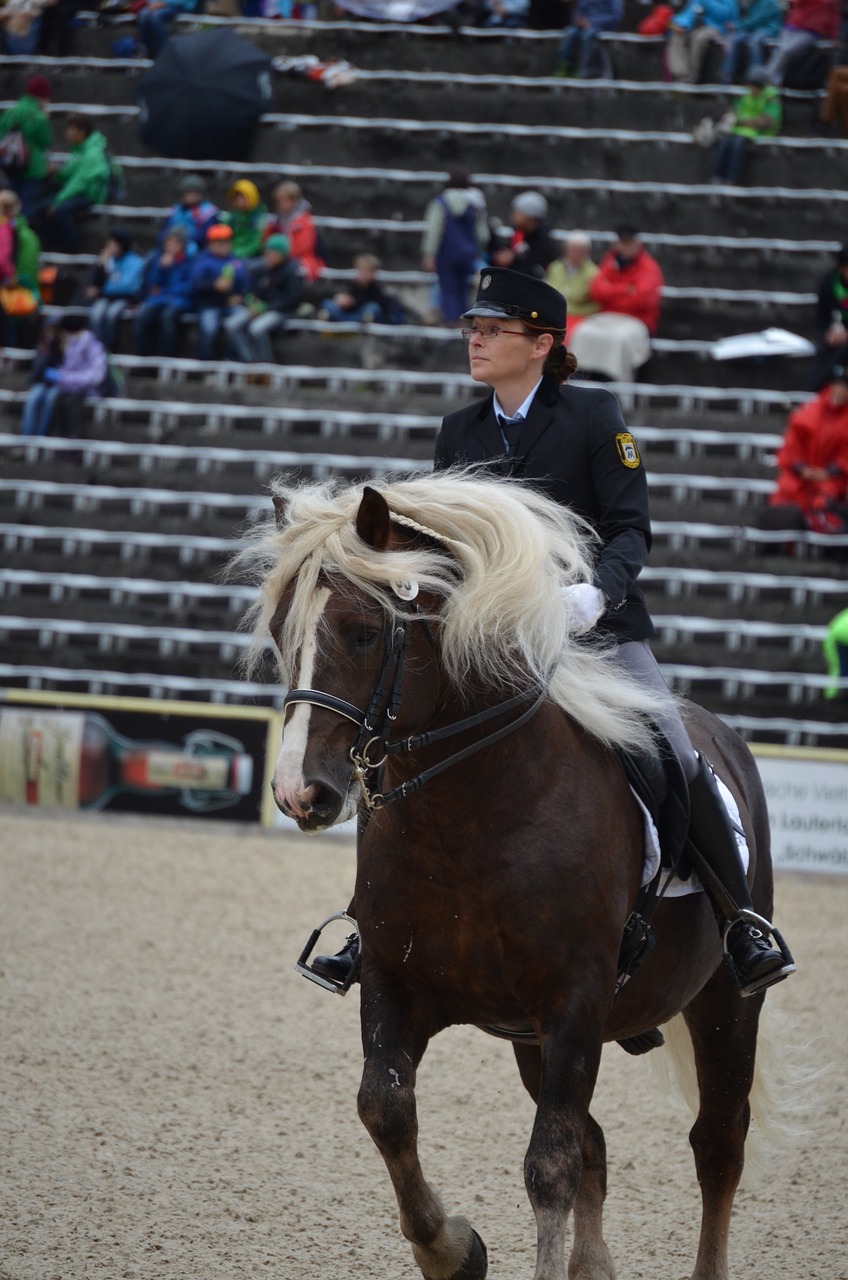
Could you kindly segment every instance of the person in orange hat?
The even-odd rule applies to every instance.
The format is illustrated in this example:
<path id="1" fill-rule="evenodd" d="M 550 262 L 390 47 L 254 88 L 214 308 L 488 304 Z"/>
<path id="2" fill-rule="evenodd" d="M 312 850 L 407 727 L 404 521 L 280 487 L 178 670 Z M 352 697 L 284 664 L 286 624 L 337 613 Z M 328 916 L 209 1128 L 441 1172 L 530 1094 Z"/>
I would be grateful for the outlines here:
<path id="1" fill-rule="evenodd" d="M 258 188 L 251 180 L 241 179 L 232 184 L 227 194 L 227 211 L 220 215 L 220 221 L 231 227 L 233 232 L 232 250 L 235 255 L 245 261 L 258 257 L 262 250 L 262 236 L 268 216 L 268 210 L 261 200 Z"/>
<path id="2" fill-rule="evenodd" d="M 241 301 L 248 284 L 245 265 L 233 252 L 233 229 L 222 223 L 216 223 L 207 231 L 205 247 L 194 258 L 191 269 L 192 305 L 197 314 L 198 336 L 196 358 L 204 360 L 212 358 L 216 341 L 223 322 Z"/>

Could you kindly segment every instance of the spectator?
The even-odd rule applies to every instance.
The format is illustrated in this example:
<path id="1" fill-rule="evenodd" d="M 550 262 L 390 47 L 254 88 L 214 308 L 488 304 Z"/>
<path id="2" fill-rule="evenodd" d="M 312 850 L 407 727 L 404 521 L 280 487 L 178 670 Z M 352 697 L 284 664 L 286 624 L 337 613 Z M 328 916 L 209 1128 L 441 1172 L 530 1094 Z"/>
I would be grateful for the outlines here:
<path id="1" fill-rule="evenodd" d="M 139 37 L 149 56 L 155 59 L 161 51 L 169 38 L 171 25 L 181 13 L 193 12 L 197 7 L 198 0 L 153 0 L 141 9 L 138 14 L 139 28 Z"/>
<path id="2" fill-rule="evenodd" d="M 765 66 L 770 82 L 777 85 L 782 84 L 789 65 L 815 46 L 819 40 L 836 41 L 839 35 L 840 13 L 840 0 L 789 0 L 787 15 L 775 47 Z"/>
<path id="3" fill-rule="evenodd" d="M 219 223 L 212 226 L 207 233 L 206 248 L 197 254 L 191 264 L 192 305 L 197 314 L 197 359 L 207 360 L 213 357 L 216 340 L 224 320 L 231 314 L 232 308 L 239 304 L 247 290 L 247 276 L 245 266 L 232 252 L 233 231 L 229 226 Z"/>
<path id="4" fill-rule="evenodd" d="M 570 231 L 566 237 L 562 255 L 548 267 L 545 278 L 546 282 L 563 294 L 567 305 L 566 338 L 567 343 L 575 328 L 587 316 L 600 311 L 600 304 L 591 297 L 590 287 L 599 269 L 590 256 L 591 240 L 589 235 L 581 231 Z"/>
<path id="5" fill-rule="evenodd" d="M 40 303 L 38 279 L 40 244 L 38 238 L 22 215 L 20 198 L 13 190 L 0 190 L 0 313 L 4 319 L 2 340 L 5 345 L 13 346 L 17 343 L 19 322 L 37 315 Z"/>
<path id="6" fill-rule="evenodd" d="M 242 179 L 236 182 L 231 186 L 227 194 L 228 211 L 220 215 L 220 220 L 231 227 L 233 232 L 232 251 L 238 258 L 245 260 L 258 257 L 262 250 L 263 231 L 268 218 L 268 210 L 261 202 L 258 187 L 251 181 Z"/>
<path id="7" fill-rule="evenodd" d="M 777 455 L 778 476 L 777 487 L 769 499 L 769 508 L 759 519 L 760 528 L 842 533 L 848 528 L 848 501 L 848 367 L 838 366 L 833 369 L 833 382 L 821 390 L 815 399 L 801 406 L 790 415 L 783 443 Z"/>
<path id="8" fill-rule="evenodd" d="M 129 305 L 140 296 L 145 268 L 145 259 L 131 249 L 132 237 L 126 228 L 114 228 L 99 255 L 84 291 L 85 302 L 91 305 L 91 328 L 97 338 L 110 350 L 114 349 L 120 320 Z"/>
<path id="9" fill-rule="evenodd" d="M 448 179 L 439 195 L 429 202 L 425 211 L 425 229 L 421 244 L 422 266 L 426 272 L 436 273 L 438 279 L 439 305 L 442 319 L 450 323 L 458 322 L 469 303 L 469 280 L 484 260 L 490 236 L 484 193 L 472 185 L 468 174 L 462 169 L 449 170 Z"/>
<path id="10" fill-rule="evenodd" d="M 263 240 L 274 234 L 283 234 L 289 242 L 291 256 L 298 265 L 306 281 L 312 283 L 318 279 L 326 266 L 319 241 L 309 202 L 304 198 L 300 187 L 295 181 L 285 180 L 275 185 L 272 192 L 272 211 L 263 233 Z"/>
<path id="11" fill-rule="evenodd" d="M 378 277 L 380 265 L 378 257 L 369 253 L 356 255 L 353 263 L 355 275 L 353 281 L 331 298 L 324 300 L 317 314 L 318 319 L 339 322 L 383 323 L 391 322 L 394 303 L 384 291 Z"/>
<path id="12" fill-rule="evenodd" d="M 164 245 L 165 238 L 176 228 L 182 228 L 185 232 L 185 250 L 190 255 L 205 245 L 208 230 L 218 220 L 219 214 L 218 206 L 206 199 L 207 185 L 201 175 L 191 174 L 183 178 L 178 185 L 179 200 L 171 209 L 159 233 L 159 244 Z"/>
<path id="13" fill-rule="evenodd" d="M 87 327 L 87 321 L 82 317 L 66 316 L 60 323 L 55 339 L 51 339 L 34 368 L 34 380 L 24 406 L 22 432 L 23 436 L 40 436 L 49 434 L 55 425 L 59 425 L 66 435 L 74 437 L 78 434 L 78 415 L 83 398 L 100 395 L 108 376 L 107 354 L 102 344 Z M 57 352 L 61 358 L 56 362 Z"/>
<path id="14" fill-rule="evenodd" d="M 0 11 L 0 46 L 7 55 L 31 55 L 37 51 L 39 42 L 41 14 L 45 0 L 6 0 Z"/>
<path id="15" fill-rule="evenodd" d="M 571 23 L 564 28 L 558 54 L 558 64 L 554 74 L 558 77 L 588 79 L 598 74 L 594 67 L 599 35 L 605 31 L 616 31 L 620 26 L 624 12 L 623 0 L 577 0 L 571 11 Z"/>
<path id="16" fill-rule="evenodd" d="M 735 83 L 750 70 L 762 65 L 765 60 L 765 44 L 779 36 L 783 20 L 783 10 L 778 0 L 750 0 L 743 6 L 738 24 L 731 26 L 724 42 L 724 53 L 719 72 L 719 82 L 726 84 Z"/>
<path id="17" fill-rule="evenodd" d="M 848 137 L 848 65 L 840 64 L 831 68 L 826 84 L 826 99 L 821 103 L 819 118 L 823 124 L 832 125 L 837 120 L 844 136 Z"/>
<path id="18" fill-rule="evenodd" d="M 710 45 L 721 41 L 739 21 L 737 0 L 690 0 L 683 10 L 674 16 L 668 28 L 669 36 L 667 47 L 667 70 L 672 79 L 686 83 L 698 83 Z"/>
<path id="19" fill-rule="evenodd" d="M 546 199 L 538 192 L 528 191 L 520 194 L 513 199 L 510 209 L 510 221 L 514 230 L 508 245 L 495 236 L 491 257 L 492 265 L 519 271 L 542 279 L 551 263 L 559 256 L 559 250 L 551 235 L 547 224 L 548 206 Z"/>
<path id="20" fill-rule="evenodd" d="M 839 687 L 837 681 L 848 679 L 848 609 L 844 609 L 829 622 L 822 645 L 827 665 L 828 673 L 833 683 L 824 690 L 823 696 L 828 699 L 845 696 L 846 690 Z"/>
<path id="21" fill-rule="evenodd" d="M 810 387 L 812 391 L 819 391 L 832 380 L 834 366 L 848 364 L 848 285 L 848 244 L 844 244 L 837 253 L 834 267 L 827 272 L 819 283 L 816 310 L 816 325 L 819 335 L 816 353 L 813 359 Z"/>
<path id="22" fill-rule="evenodd" d="M 582 368 L 617 381 L 632 381 L 636 372 L 650 357 L 651 348 L 650 339 L 658 329 L 663 275 L 658 263 L 643 247 L 638 230 L 632 224 L 623 224 L 616 229 L 616 241 L 603 257 L 589 290 L 591 298 L 601 306 L 601 312 L 585 318 L 573 335 L 570 348 Z"/>
<path id="23" fill-rule="evenodd" d="M 161 250 L 155 250 L 147 262 L 142 301 L 134 317 L 133 328 L 135 350 L 142 356 L 150 355 L 151 338 L 159 330 L 159 349 L 162 355 L 173 356 L 177 347 L 177 326 L 181 316 L 190 308 L 192 299 L 191 276 L 191 265 L 187 252 L 188 231 L 184 226 L 176 225 L 166 235 Z"/>
<path id="24" fill-rule="evenodd" d="M 27 80 L 24 94 L 0 116 L 0 168 L 6 173 L 9 184 L 20 196 L 25 216 L 29 217 L 40 196 L 49 171 L 47 153 L 52 145 L 53 137 L 52 128 L 47 111 L 47 104 L 52 96 L 52 86 L 44 76 L 34 75 Z"/>
<path id="25" fill-rule="evenodd" d="M 284 327 L 285 321 L 295 313 L 303 297 L 303 278 L 297 265 L 289 256 L 288 242 L 284 236 L 278 234 L 267 238 L 261 259 L 248 270 L 249 290 L 242 305 L 235 306 L 224 323 L 228 337 L 238 359 L 248 362 L 259 361 L 269 363 L 274 359 L 270 337 L 272 333 Z"/>
<path id="26" fill-rule="evenodd" d="M 482 16 L 481 25 L 489 28 L 493 27 L 518 28 L 526 27 L 529 14 L 530 0 L 482 0 L 481 10 Z"/>
<path id="27" fill-rule="evenodd" d="M 746 92 L 738 101 L 732 113 L 733 122 L 731 131 L 723 133 L 718 139 L 713 182 L 739 184 L 743 175 L 750 141 L 757 138 L 774 136 L 781 129 L 782 111 L 779 92 L 769 81 L 765 68 L 755 66 L 746 74 Z"/>
<path id="28" fill-rule="evenodd" d="M 94 129 L 85 117 L 75 114 L 68 117 L 65 128 L 65 135 L 71 149 L 68 160 L 55 176 L 57 187 L 56 192 L 37 207 L 46 247 L 75 254 L 80 247 L 76 222 L 79 216 L 94 205 L 105 200 L 108 191 L 111 173 L 106 140 L 102 133 Z"/>

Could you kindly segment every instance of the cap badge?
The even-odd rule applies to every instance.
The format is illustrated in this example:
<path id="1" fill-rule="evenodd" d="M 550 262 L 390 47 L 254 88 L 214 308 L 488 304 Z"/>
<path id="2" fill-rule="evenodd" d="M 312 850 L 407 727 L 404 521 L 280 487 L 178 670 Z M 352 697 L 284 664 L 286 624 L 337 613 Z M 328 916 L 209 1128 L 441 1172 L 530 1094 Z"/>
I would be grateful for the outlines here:
<path id="1" fill-rule="evenodd" d="M 492 282 L 492 278 L 490 274 L 487 274 L 482 277 L 480 284 L 480 290 L 487 290 L 490 286 Z"/>

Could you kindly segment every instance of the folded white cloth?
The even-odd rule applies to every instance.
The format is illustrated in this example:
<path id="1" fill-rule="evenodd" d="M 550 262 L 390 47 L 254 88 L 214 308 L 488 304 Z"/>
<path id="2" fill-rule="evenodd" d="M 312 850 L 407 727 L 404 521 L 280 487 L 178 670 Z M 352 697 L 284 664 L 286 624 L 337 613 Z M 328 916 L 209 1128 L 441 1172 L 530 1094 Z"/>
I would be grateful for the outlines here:
<path id="1" fill-rule="evenodd" d="M 592 629 L 605 611 L 605 599 L 601 589 L 589 583 L 569 584 L 561 588 L 569 613 L 569 630 L 577 634 L 582 634 Z"/>

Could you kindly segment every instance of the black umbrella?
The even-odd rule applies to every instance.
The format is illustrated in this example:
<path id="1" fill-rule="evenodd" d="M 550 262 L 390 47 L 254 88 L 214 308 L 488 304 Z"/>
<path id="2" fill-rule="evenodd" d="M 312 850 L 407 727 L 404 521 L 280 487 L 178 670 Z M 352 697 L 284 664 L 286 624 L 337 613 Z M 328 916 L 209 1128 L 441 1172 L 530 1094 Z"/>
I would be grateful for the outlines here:
<path id="1" fill-rule="evenodd" d="M 270 57 L 247 40 L 225 27 L 171 38 L 155 62 L 138 80 L 137 98 L 140 109 L 140 138 L 148 147 L 165 156 L 190 159 L 244 160 L 248 153 L 255 125 L 262 112 L 268 109 L 272 97 Z"/>

